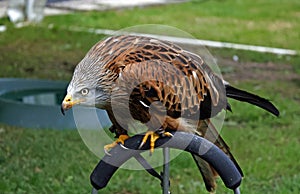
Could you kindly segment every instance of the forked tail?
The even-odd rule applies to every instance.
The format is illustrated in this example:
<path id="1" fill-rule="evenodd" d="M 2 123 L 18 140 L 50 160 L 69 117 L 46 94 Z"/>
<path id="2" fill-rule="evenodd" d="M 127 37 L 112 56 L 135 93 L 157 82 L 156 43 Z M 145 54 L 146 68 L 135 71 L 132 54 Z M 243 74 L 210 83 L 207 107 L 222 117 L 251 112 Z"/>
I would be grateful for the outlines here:
<path id="1" fill-rule="evenodd" d="M 249 93 L 249 92 L 238 89 L 233 87 L 229 85 L 225 85 L 226 91 L 226 96 L 230 98 L 232 98 L 239 101 L 247 102 L 254 105 L 259 107 L 277 116 L 280 114 L 278 109 L 268 100 L 257 95 Z"/>

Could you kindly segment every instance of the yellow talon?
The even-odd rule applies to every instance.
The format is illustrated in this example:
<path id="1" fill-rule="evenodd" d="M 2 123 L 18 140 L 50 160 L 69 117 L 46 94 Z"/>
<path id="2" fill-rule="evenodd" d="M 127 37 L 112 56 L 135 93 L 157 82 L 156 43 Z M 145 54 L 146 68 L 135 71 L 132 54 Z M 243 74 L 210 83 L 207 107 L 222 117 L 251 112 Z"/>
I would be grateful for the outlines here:
<path id="1" fill-rule="evenodd" d="M 108 144 L 104 146 L 104 150 L 107 155 L 111 155 L 108 153 L 109 150 L 113 148 L 119 143 L 123 144 L 124 145 L 125 140 L 129 138 L 129 136 L 127 135 L 120 135 L 117 140 L 110 144 Z"/>
<path id="2" fill-rule="evenodd" d="M 162 136 L 162 137 L 166 136 L 168 137 L 172 137 L 173 135 L 169 132 L 164 132 L 164 133 L 160 135 L 158 134 L 154 131 L 148 131 L 144 136 L 141 143 L 139 147 L 139 149 L 146 143 L 149 136 L 150 136 L 150 153 L 151 155 L 154 151 L 155 145 L 155 143 L 158 138 Z"/>
<path id="3" fill-rule="evenodd" d="M 169 132 L 164 132 L 163 135 L 163 137 L 167 136 L 168 137 L 173 137 L 173 134 Z"/>

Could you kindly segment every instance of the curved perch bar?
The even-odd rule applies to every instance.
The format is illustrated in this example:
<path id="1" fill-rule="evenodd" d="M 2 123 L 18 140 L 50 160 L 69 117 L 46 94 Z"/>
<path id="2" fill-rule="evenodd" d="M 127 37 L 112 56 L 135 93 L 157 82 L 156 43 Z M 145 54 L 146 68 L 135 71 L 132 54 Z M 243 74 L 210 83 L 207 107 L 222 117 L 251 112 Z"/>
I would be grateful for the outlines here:
<path id="1" fill-rule="evenodd" d="M 213 166 L 220 176 L 227 188 L 230 188 L 236 192 L 242 180 L 242 176 L 236 168 L 233 162 L 228 158 L 226 154 L 213 144 L 207 140 L 203 138 L 193 134 L 177 131 L 172 138 L 167 137 L 163 138 L 159 138 L 156 142 L 156 147 L 166 147 L 183 150 L 198 155 Z M 90 181 L 94 188 L 98 190 L 104 188 L 107 184 L 112 176 L 120 166 L 132 157 L 134 157 L 145 151 L 149 149 L 149 144 L 144 145 L 141 150 L 138 150 L 141 140 L 142 142 L 143 135 L 136 135 L 126 140 L 124 145 L 119 145 L 112 149 L 110 152 L 111 155 L 105 155 L 102 159 L 97 165 L 93 171 L 90 177 Z"/>

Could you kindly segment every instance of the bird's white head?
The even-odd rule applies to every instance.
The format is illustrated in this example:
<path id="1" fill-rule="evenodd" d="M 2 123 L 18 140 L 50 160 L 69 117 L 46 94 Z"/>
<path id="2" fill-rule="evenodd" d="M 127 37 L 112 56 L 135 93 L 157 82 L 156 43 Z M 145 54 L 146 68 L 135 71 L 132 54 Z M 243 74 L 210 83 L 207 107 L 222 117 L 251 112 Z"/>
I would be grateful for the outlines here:
<path id="1" fill-rule="evenodd" d="M 64 99 L 61 106 L 62 113 L 76 105 L 91 106 L 95 106 L 99 108 L 105 109 L 110 102 L 110 96 L 112 85 L 112 83 L 107 83 L 111 80 L 108 78 L 112 75 L 109 70 L 105 70 L 101 64 L 100 59 L 94 60 L 94 57 L 87 55 L 77 66 L 74 71 L 72 79 L 69 84 L 67 90 L 67 94 Z"/>

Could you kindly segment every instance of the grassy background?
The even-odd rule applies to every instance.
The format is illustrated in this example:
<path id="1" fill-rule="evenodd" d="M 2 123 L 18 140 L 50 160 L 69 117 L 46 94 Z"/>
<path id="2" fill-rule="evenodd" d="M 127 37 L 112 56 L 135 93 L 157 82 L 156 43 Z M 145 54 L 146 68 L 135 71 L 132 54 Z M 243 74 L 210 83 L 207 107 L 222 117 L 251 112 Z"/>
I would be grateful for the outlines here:
<path id="1" fill-rule="evenodd" d="M 130 10 L 125 10 L 102 12 L 101 13 L 95 12 L 82 13 L 75 16 L 55 17 L 47 18 L 44 22 L 59 25 L 66 25 L 65 21 L 75 26 L 91 27 L 115 29 L 119 29 L 140 24 L 164 24 L 174 26 L 186 31 L 198 38 L 205 39 L 238 43 L 287 48 L 300 50 L 300 37 L 299 33 L 300 29 L 300 12 L 300 2 L 297 0 L 290 0 L 283 3 L 281 0 L 257 0 L 253 1 L 249 0 L 242 1 L 234 0 L 219 0 L 199 1 L 195 0 L 187 3 L 171 5 L 163 7 L 155 7 L 144 9 L 137 8 Z"/>
<path id="2" fill-rule="evenodd" d="M 270 2 L 266 0 L 224 1 L 194 1 L 183 4 L 126 10 L 78 13 L 69 15 L 48 17 L 39 25 L 16 29 L 4 18 L 0 22 L 8 27 L 7 31 L 0 34 L 0 77 L 14 77 L 39 78 L 57 80 L 69 80 L 76 65 L 92 45 L 96 43 L 103 36 L 80 32 L 65 31 L 64 27 L 73 26 L 118 29 L 132 25 L 154 23 L 172 25 L 193 34 L 197 38 L 286 48 L 299 50 L 300 40 L 299 30 L 300 8 L 299 1 L 295 0 L 284 2 L 277 0 Z M 271 99 L 279 108 L 281 112 L 280 118 L 276 118 L 252 106 L 232 101 L 233 114 L 229 113 L 222 131 L 224 138 L 228 143 L 244 171 L 245 175 L 241 189 L 243 193 L 300 193 L 300 166 L 298 165 L 300 144 L 299 118 L 300 92 L 300 61 L 299 56 L 283 56 L 225 49 L 209 49 L 217 58 L 224 77 L 235 85 Z M 0 124 L 0 193 L 90 193 L 89 174 L 99 160 L 84 145 L 77 131 L 66 131 L 26 129 Z M 189 155 L 183 153 L 171 163 L 171 184 L 173 193 L 205 193 L 204 185 L 194 163 Z M 114 176 L 108 186 L 101 193 L 160 193 L 159 182 L 142 171 L 119 170 Z M 218 193 L 231 193 L 219 180 Z M 232 55 L 239 55 L 239 62 L 232 61 Z M 49 29 L 50 24 L 55 27 Z"/>

